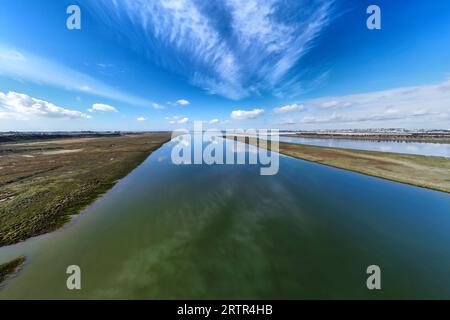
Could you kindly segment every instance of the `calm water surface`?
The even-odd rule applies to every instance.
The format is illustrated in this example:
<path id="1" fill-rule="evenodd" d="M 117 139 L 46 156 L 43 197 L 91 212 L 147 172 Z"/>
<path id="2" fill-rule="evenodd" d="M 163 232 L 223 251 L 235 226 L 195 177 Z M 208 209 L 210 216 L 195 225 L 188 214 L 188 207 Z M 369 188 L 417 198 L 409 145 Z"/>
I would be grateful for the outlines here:
<path id="1" fill-rule="evenodd" d="M 154 153 L 140 166 L 65 228 L 20 244 L 0 249 L 0 263 L 26 254 L 27 263 L 23 271 L 0 292 L 0 299 L 21 298 L 68 299 L 89 298 L 135 298 L 140 299 L 211 298 L 450 298 L 450 198 L 448 194 L 417 188 L 281 156 L 279 175 L 260 177 L 258 166 L 174 166 L 170 160 L 171 142 Z M 382 272 L 382 291 L 375 292 L 366 290 L 366 267 L 373 264 L 380 265 Z M 82 290 L 75 292 L 66 290 L 66 267 L 75 264 L 82 268 Z"/>
<path id="2" fill-rule="evenodd" d="M 285 142 L 310 145 L 318 146 L 342 148 L 373 151 L 400 153 L 433 156 L 450 157 L 450 144 L 430 143 L 395 141 L 375 141 L 365 140 L 343 139 L 322 139 L 312 138 L 292 137 L 280 136 L 280 141 Z"/>

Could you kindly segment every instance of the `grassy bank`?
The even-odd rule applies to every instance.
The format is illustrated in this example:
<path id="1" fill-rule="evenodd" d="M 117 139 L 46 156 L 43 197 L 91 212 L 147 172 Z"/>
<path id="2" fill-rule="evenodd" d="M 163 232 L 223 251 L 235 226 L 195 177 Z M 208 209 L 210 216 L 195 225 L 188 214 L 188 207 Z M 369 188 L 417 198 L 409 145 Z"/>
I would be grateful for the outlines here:
<path id="1" fill-rule="evenodd" d="M 314 146 L 279 142 L 279 152 L 283 154 L 304 160 L 331 166 L 385 179 L 431 189 L 450 193 L 450 159 L 442 157 L 416 155 L 357 150 Z M 249 143 L 249 141 L 243 137 L 236 137 L 239 141 Z M 268 148 L 271 149 L 270 143 Z"/>
<path id="2" fill-rule="evenodd" d="M 18 271 L 18 269 L 22 266 L 25 261 L 25 257 L 20 257 L 16 259 L 7 263 L 1 264 L 0 265 L 0 286 L 4 280 L 5 281 L 10 275 L 11 275 Z"/>
<path id="3" fill-rule="evenodd" d="M 14 244 L 35 236 L 56 230 L 70 220 L 70 216 L 78 213 L 111 187 L 147 158 L 151 152 L 157 149 L 164 143 L 170 140 L 170 133 L 149 133 L 147 134 L 118 136 L 98 138 L 86 138 L 64 139 L 28 143 L 0 144 L 0 246 Z"/>

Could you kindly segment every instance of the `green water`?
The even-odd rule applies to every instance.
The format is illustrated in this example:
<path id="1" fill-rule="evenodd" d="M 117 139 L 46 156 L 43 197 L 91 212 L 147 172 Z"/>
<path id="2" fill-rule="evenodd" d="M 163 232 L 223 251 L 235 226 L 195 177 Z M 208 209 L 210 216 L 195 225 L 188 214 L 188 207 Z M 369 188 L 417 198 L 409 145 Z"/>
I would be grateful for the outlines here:
<path id="1" fill-rule="evenodd" d="M 33 239 L 21 244 L 0 249 L 0 263 L 24 254 L 28 262 L 21 273 L 0 292 L 0 299 L 21 298 L 62 299 L 99 298 L 104 299 L 253 298 L 450 298 L 450 195 L 382 180 L 281 156 L 279 174 L 275 176 L 259 176 L 259 166 L 177 166 L 170 164 L 171 143 L 152 154 L 145 162 L 66 227 L 56 232 Z M 66 287 L 66 267 L 77 264 L 82 269 L 82 291 L 69 291 Z M 381 266 L 382 291 L 369 291 L 366 286 L 366 267 L 374 264 Z"/>

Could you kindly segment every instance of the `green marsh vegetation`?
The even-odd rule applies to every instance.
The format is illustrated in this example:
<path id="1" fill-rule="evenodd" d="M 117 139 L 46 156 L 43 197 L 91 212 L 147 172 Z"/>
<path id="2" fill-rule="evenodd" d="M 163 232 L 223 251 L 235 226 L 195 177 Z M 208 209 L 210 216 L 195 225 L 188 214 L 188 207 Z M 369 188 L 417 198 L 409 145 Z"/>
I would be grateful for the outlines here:
<path id="1" fill-rule="evenodd" d="M 127 135 L 97 138 L 77 138 L 35 142 L 30 143 L 0 144 L 0 246 L 11 245 L 25 240 L 32 237 L 56 230 L 69 221 L 72 215 L 77 214 L 91 203 L 100 195 L 106 192 L 119 180 L 125 176 L 148 157 L 151 152 L 157 149 L 164 143 L 170 140 L 170 133 L 149 133 L 145 134 Z"/>
<path id="2" fill-rule="evenodd" d="M 13 274 L 18 271 L 18 269 L 22 266 L 25 261 L 25 257 L 20 257 L 12 261 L 2 264 L 0 264 L 0 289 L 1 287 L 2 282 L 3 282 L 12 274 Z"/>

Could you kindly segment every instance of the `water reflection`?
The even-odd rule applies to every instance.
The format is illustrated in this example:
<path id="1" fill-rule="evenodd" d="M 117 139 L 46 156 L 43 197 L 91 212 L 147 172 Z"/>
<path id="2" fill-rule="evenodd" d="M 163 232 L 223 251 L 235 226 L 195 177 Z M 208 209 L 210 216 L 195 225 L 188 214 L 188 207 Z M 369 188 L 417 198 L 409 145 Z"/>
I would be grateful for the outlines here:
<path id="1" fill-rule="evenodd" d="M 340 139 L 323 139 L 294 137 L 287 137 L 281 136 L 279 141 L 285 142 L 319 146 L 363 150 L 389 152 L 411 154 L 424 155 L 431 156 L 450 157 L 450 144 L 431 143 L 413 142 L 391 141 L 376 141 L 362 140 Z"/>

